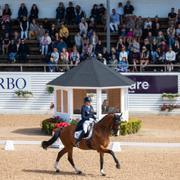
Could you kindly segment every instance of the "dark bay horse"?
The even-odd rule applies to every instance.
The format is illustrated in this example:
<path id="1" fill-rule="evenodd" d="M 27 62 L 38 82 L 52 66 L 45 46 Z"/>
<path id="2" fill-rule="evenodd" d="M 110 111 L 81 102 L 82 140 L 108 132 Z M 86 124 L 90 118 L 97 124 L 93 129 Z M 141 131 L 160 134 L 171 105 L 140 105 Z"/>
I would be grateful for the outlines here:
<path id="1" fill-rule="evenodd" d="M 113 114 L 109 114 L 104 117 L 104 118 L 94 125 L 94 128 L 93 133 L 91 139 L 87 140 L 83 139 L 81 140 L 79 148 L 81 149 L 88 150 L 96 150 L 100 155 L 100 172 L 102 176 L 106 176 L 103 170 L 104 157 L 104 153 L 108 153 L 108 154 L 112 155 L 113 158 L 116 164 L 116 168 L 120 169 L 120 164 L 113 151 L 107 148 L 110 142 L 109 138 L 111 134 L 113 131 L 113 135 L 117 135 L 118 129 L 119 131 L 119 126 L 121 119 L 121 115 Z M 58 165 L 60 158 L 66 153 L 68 153 L 68 160 L 74 169 L 77 174 L 81 174 L 82 172 L 76 168 L 76 167 L 73 160 L 73 148 L 75 145 L 74 132 L 76 127 L 75 125 L 71 125 L 61 129 L 57 129 L 55 132 L 54 136 L 48 141 L 44 141 L 42 142 L 42 146 L 45 150 L 49 146 L 53 144 L 58 138 L 58 136 L 61 140 L 64 146 L 64 148 L 58 153 L 55 165 L 56 172 L 59 172 Z"/>

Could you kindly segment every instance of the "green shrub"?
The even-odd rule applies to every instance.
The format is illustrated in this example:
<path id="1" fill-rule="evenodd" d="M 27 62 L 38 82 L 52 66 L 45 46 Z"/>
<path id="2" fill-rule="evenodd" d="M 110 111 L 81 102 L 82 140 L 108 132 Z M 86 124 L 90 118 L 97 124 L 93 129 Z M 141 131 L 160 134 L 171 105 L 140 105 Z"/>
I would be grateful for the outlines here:
<path id="1" fill-rule="evenodd" d="M 132 134 L 136 133 L 140 130 L 142 122 L 141 120 L 135 119 L 130 119 L 127 123 L 126 121 L 121 123 L 120 126 L 120 134 L 123 135 Z"/>
<path id="2" fill-rule="evenodd" d="M 54 87 L 48 86 L 46 89 L 48 93 L 49 94 L 53 94 L 54 90 Z"/>

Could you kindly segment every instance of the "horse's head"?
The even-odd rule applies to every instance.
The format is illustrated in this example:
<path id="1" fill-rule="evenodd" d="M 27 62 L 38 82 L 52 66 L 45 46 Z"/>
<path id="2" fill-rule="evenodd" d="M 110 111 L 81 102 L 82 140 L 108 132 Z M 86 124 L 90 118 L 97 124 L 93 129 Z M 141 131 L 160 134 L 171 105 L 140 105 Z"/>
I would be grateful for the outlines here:
<path id="1" fill-rule="evenodd" d="M 115 113 L 113 119 L 112 132 L 114 136 L 118 136 L 117 135 L 119 129 L 119 127 L 121 120 L 122 116 L 122 112 L 120 115 L 116 114 Z"/>

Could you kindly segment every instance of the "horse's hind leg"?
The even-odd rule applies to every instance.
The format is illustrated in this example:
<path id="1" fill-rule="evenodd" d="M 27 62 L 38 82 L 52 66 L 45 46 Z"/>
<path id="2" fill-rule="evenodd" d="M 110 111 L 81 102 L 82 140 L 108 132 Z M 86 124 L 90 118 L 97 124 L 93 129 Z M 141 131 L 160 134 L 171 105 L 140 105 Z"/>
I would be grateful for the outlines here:
<path id="1" fill-rule="evenodd" d="M 103 176 L 107 175 L 105 174 L 103 169 L 104 159 L 104 153 L 100 153 L 100 172 L 102 176 Z"/>
<path id="2" fill-rule="evenodd" d="M 69 149 L 71 150 L 68 150 L 68 160 L 74 169 L 77 174 L 81 174 L 82 172 L 76 168 L 76 167 L 73 160 L 73 149 Z"/>
<path id="3" fill-rule="evenodd" d="M 56 171 L 56 172 L 60 172 L 59 167 L 58 169 L 58 164 L 61 157 L 66 153 L 67 153 L 67 149 L 65 148 L 63 148 L 58 154 L 56 160 L 55 165 L 54 163 L 54 167 Z"/>

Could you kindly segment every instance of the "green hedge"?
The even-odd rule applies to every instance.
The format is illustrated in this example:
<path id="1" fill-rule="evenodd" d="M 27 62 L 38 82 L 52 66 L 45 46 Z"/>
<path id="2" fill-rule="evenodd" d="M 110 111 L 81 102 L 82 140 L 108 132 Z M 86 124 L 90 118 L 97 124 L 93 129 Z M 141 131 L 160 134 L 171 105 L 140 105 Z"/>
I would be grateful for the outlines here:
<path id="1" fill-rule="evenodd" d="M 120 134 L 123 135 L 132 134 L 136 133 L 140 130 L 142 123 L 142 121 L 138 119 L 130 119 L 127 123 L 126 121 L 121 123 L 120 126 Z"/>

